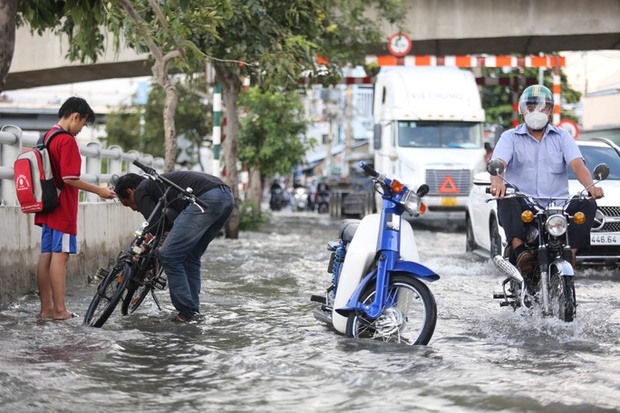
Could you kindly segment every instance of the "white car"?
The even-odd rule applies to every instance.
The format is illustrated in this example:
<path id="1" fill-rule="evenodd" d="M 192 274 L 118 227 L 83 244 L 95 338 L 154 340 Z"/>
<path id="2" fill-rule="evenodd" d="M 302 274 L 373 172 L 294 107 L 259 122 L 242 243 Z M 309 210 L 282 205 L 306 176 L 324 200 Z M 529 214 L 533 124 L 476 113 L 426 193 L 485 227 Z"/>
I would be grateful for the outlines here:
<path id="1" fill-rule="evenodd" d="M 591 265 L 620 266 L 620 148 L 607 139 L 596 139 L 577 142 L 588 167 L 591 172 L 597 164 L 606 163 L 610 169 L 609 178 L 597 184 L 604 189 L 605 195 L 602 199 L 597 200 L 598 209 L 591 233 L 591 247 L 586 250 L 579 250 L 576 257 L 578 265 Z M 486 193 L 486 189 L 491 185 L 488 172 L 478 173 L 474 178 L 467 203 L 466 218 L 466 251 L 473 252 L 486 257 L 492 257 L 503 252 L 506 242 L 503 229 L 498 223 L 496 201 L 484 202 L 492 196 Z M 575 194 L 584 187 L 578 182 L 569 168 L 569 194 Z"/>

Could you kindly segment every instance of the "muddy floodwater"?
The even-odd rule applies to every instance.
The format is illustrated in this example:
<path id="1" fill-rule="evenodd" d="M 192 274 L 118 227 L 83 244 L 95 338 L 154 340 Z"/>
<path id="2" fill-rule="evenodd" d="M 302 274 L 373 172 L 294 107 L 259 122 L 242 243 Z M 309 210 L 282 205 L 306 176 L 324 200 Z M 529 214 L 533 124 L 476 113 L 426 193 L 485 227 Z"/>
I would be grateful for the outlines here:
<path id="1" fill-rule="evenodd" d="M 578 304 L 578 319 L 571 324 L 501 307 L 490 297 L 499 290 L 502 277 L 489 261 L 465 253 L 465 233 L 416 227 L 415 232 L 422 262 L 442 277 L 430 285 L 438 306 L 437 328 L 428 346 L 406 347 L 341 337 L 314 319 L 309 295 L 322 292 L 328 283 L 326 242 L 337 238 L 339 222 L 322 215 L 282 211 L 260 232 L 242 232 L 239 240 L 215 239 L 204 258 L 201 317 L 187 326 L 170 323 L 173 313 L 167 290 L 157 294 L 165 308 L 160 312 L 150 298 L 131 316 L 121 317 L 118 310 L 100 330 L 82 326 L 82 318 L 59 322 L 37 320 L 38 299 L 33 293 L 0 312 L 0 412 L 7 412 L 360 412 L 620 412 L 620 275 L 617 270 L 580 270 L 575 281 Z M 69 289 L 67 303 L 70 310 L 83 316 L 96 287 L 91 285 Z"/>

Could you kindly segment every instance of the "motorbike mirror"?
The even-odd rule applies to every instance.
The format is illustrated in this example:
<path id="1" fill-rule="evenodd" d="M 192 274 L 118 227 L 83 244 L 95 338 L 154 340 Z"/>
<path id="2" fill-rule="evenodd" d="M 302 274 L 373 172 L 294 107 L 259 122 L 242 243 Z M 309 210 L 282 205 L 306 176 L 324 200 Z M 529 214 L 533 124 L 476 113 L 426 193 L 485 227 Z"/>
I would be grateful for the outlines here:
<path id="1" fill-rule="evenodd" d="M 496 160 L 492 160 L 488 163 L 486 168 L 488 173 L 492 175 L 493 176 L 497 176 L 501 175 L 504 171 L 504 166 L 502 162 L 498 160 L 494 159 Z"/>
<path id="2" fill-rule="evenodd" d="M 419 186 L 416 192 L 416 194 L 420 197 L 422 197 L 426 195 L 429 191 L 429 187 L 427 184 L 423 184 Z"/>
<path id="3" fill-rule="evenodd" d="M 610 171 L 608 165 L 604 163 L 601 163 L 596 166 L 593 173 L 594 178 L 599 181 L 606 179 L 608 176 Z"/>

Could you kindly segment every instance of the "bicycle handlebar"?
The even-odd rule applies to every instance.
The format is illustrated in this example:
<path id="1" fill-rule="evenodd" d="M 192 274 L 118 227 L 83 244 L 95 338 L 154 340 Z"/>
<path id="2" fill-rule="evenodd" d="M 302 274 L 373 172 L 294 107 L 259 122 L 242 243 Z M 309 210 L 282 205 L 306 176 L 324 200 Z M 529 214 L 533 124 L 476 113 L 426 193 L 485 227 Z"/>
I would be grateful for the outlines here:
<path id="1" fill-rule="evenodd" d="M 206 210 L 208 206 L 204 201 L 198 198 L 191 192 L 191 188 L 184 189 L 177 185 L 173 182 L 166 178 L 162 176 L 153 168 L 147 166 L 141 163 L 137 160 L 133 160 L 133 164 L 143 170 L 147 174 L 171 186 L 180 192 L 189 202 L 194 203 L 198 205 Z"/>
<path id="2" fill-rule="evenodd" d="M 141 163 L 137 160 L 135 160 L 134 159 L 133 164 L 141 169 L 146 173 L 149 175 L 156 176 L 158 175 L 154 168 L 148 167 Z"/>

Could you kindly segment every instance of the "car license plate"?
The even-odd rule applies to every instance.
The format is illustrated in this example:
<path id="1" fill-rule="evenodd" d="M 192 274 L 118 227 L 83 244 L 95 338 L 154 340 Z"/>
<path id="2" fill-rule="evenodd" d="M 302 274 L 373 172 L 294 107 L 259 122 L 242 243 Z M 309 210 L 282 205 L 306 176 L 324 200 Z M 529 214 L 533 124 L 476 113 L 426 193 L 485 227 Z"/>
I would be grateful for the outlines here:
<path id="1" fill-rule="evenodd" d="M 455 197 L 442 197 L 441 200 L 441 205 L 444 206 L 452 207 L 457 205 L 457 198 Z"/>
<path id="2" fill-rule="evenodd" d="M 620 245 L 620 234 L 591 234 L 591 245 Z"/>

